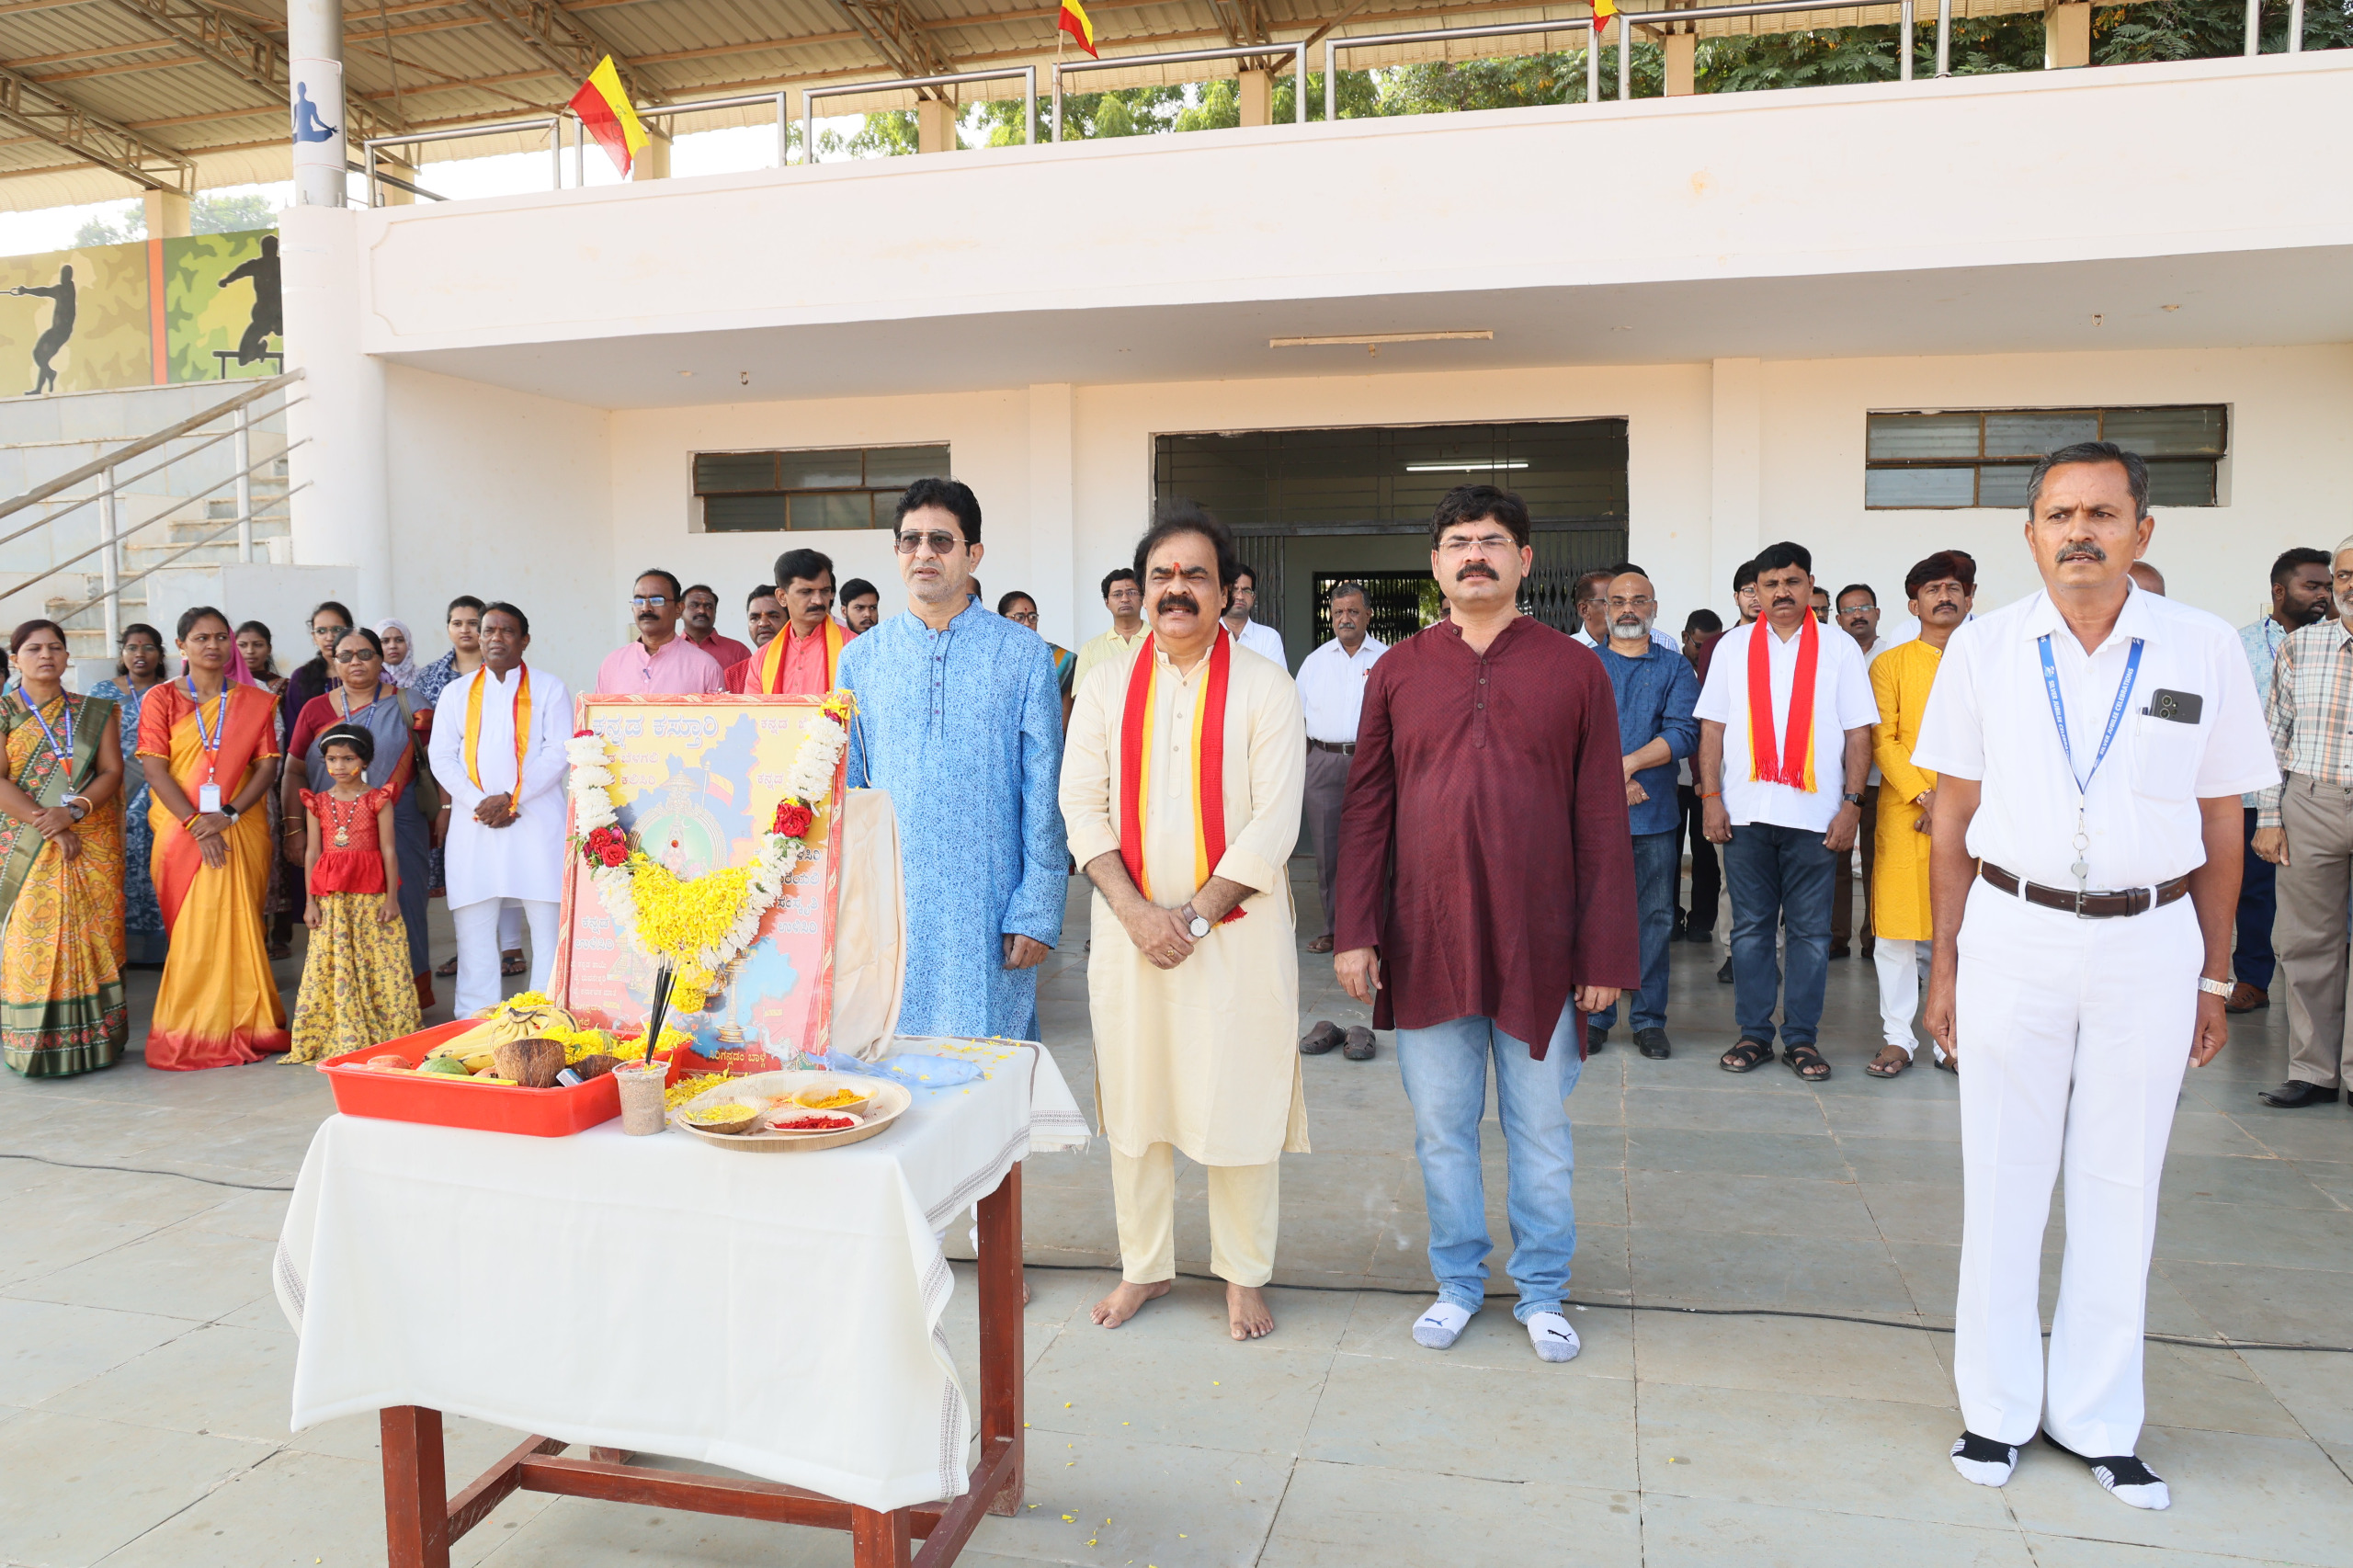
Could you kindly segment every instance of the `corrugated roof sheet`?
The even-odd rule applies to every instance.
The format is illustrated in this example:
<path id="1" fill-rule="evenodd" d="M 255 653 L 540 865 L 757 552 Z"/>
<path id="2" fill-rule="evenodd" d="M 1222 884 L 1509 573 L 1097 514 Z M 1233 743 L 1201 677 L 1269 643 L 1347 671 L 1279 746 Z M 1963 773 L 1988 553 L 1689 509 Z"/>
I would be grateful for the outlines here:
<path id="1" fill-rule="evenodd" d="M 923 50 L 961 70 L 1038 62 L 1041 99 L 1050 97 L 1057 4 L 1010 0 L 570 0 L 562 9 L 574 26 L 608 43 L 641 84 L 670 103 L 745 91 L 892 78 L 898 62 L 870 40 L 861 16 L 895 17 Z M 18 0 L 0 4 L 0 65 L 193 163 L 199 188 L 289 177 L 285 97 L 181 41 L 131 0 Z M 451 128 L 552 112 L 578 85 L 574 74 L 498 18 L 516 0 L 346 0 L 347 89 L 381 118 L 415 129 Z M 1586 0 L 1551 6 L 1368 0 L 1092 0 L 1089 8 L 1105 57 L 1271 40 L 1279 45 L 1329 28 L 1343 37 L 1586 16 Z M 17 210 L 131 197 L 137 185 L 39 137 L 0 124 L 0 209 Z M 1364 49 L 1344 57 L 1350 68 L 1517 54 L 1576 45 L 1572 34 Z M 1897 3 L 1699 22 L 1702 37 L 1895 22 Z M 1233 73 L 1235 62 L 1094 72 L 1072 82 L 1072 91 L 1192 81 Z M 284 41 L 284 0 L 172 0 L 176 10 L 212 9 Z M 425 162 L 545 147 L 543 134 L 426 145 Z M 2040 8 L 2040 0 L 1953 0 L 1962 18 Z M 763 122 L 772 113 L 757 106 L 694 117 L 690 129 Z M 824 113 L 905 106 L 899 93 L 824 100 Z M 967 88 L 965 99 L 1018 96 L 1018 81 Z M 1933 29 L 1933 6 L 1918 0 L 1924 31 Z"/>

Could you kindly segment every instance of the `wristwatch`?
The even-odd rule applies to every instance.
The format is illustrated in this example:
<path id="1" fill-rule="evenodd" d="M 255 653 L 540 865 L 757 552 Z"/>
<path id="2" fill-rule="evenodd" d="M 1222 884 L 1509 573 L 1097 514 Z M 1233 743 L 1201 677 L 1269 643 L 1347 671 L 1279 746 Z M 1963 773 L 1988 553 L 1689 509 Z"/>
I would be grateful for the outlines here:
<path id="1" fill-rule="evenodd" d="M 1196 913 L 1188 902 L 1177 913 L 1186 920 L 1188 936 L 1197 940 L 1206 937 L 1211 931 L 1211 923 Z"/>
<path id="2" fill-rule="evenodd" d="M 1864 797 L 1861 793 L 1847 792 L 1842 794 L 1841 799 L 1846 802 L 1859 807 L 1864 801 Z"/>
<path id="3" fill-rule="evenodd" d="M 2232 994 L 2234 987 L 2231 983 L 2201 976 L 2197 983 L 2200 992 L 2227 998 Z"/>
<path id="4" fill-rule="evenodd" d="M 239 820 L 241 813 L 233 805 L 224 803 L 221 809 L 220 813 L 229 822 L 233 824 Z"/>

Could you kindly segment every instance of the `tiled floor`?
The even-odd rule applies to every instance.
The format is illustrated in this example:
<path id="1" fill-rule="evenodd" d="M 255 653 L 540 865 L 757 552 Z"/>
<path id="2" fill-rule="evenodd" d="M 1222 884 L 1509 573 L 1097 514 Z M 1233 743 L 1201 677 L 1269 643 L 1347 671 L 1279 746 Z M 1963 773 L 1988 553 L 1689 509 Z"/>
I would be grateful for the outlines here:
<path id="1" fill-rule="evenodd" d="M 1870 967 L 1859 959 L 1833 964 L 1824 1036 L 1837 1075 L 1815 1087 L 1776 1067 L 1734 1079 L 1712 1065 L 1730 1040 L 1730 996 L 1706 948 L 1677 945 L 1670 1022 L 1677 1056 L 1644 1062 L 1621 1039 L 1589 1062 L 1577 1090 L 1579 1359 L 1540 1365 L 1500 1300 L 1443 1356 L 1415 1347 L 1406 1330 L 1427 1301 L 1421 1190 L 1393 1056 L 1306 1062 L 1315 1153 L 1286 1159 L 1277 1335 L 1248 1346 L 1228 1342 L 1208 1259 L 1198 1171 L 1180 1179 L 1179 1287 L 1115 1335 L 1086 1321 L 1114 1256 L 1105 1155 L 1039 1157 L 1029 1168 L 1030 1489 L 1023 1516 L 984 1524 L 965 1562 L 1136 1565 L 1536 1562 L 2207 1568 L 2225 1562 L 2353 1563 L 2353 1354 L 2225 1348 L 2218 1341 L 2353 1346 L 2353 1111 L 2268 1111 L 2253 1091 L 2282 1075 L 2285 1018 L 2278 1009 L 2236 1021 L 2232 1050 L 2190 1080 L 2175 1132 L 2150 1308 L 2151 1345 L 2146 1456 L 2174 1484 L 2173 1510 L 2147 1516 L 2111 1500 L 2074 1463 L 2034 1450 L 2002 1493 L 1961 1483 L 1942 1457 L 1959 1426 L 1949 1376 L 1960 1178 L 1953 1080 L 1924 1070 L 1880 1083 L 1859 1071 L 1877 1032 Z M 266 1279 L 284 1194 L 326 1100 L 316 1075 L 270 1065 L 183 1076 L 132 1063 L 85 1080 L 0 1083 L 0 1563 L 194 1567 L 382 1562 L 374 1423 L 285 1431 L 293 1344 Z M 842 1537 L 525 1494 L 460 1544 L 459 1562 L 524 1565 L 847 1563 Z M 1090 1085 L 1082 900 L 1074 897 L 1065 943 L 1045 974 L 1045 1033 L 1084 1104 Z M 1359 1021 L 1321 959 L 1302 957 L 1303 1020 Z M 469 1476 L 513 1437 L 453 1421 L 450 1472 Z M 954 1339 L 972 1353 L 972 1291 L 950 1306 Z"/>

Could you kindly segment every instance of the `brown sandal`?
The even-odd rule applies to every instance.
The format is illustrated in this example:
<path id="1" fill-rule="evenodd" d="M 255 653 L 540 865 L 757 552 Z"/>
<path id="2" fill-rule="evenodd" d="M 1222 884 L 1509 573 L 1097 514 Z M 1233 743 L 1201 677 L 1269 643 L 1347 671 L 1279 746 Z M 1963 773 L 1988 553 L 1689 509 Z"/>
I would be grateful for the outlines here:
<path id="1" fill-rule="evenodd" d="M 1882 1045 L 1881 1053 L 1865 1064 L 1864 1071 L 1870 1075 L 1881 1078 L 1893 1078 L 1900 1075 L 1913 1064 L 1911 1056 L 1900 1053 L 1893 1062 L 1882 1060 L 1886 1051 L 1893 1051 L 1901 1053 L 1901 1046 Z"/>
<path id="2" fill-rule="evenodd" d="M 1303 1055 L 1319 1055 L 1327 1053 L 1343 1043 L 1346 1035 L 1337 1025 L 1328 1020 L 1319 1020 L 1311 1032 L 1302 1039 L 1299 1049 Z"/>

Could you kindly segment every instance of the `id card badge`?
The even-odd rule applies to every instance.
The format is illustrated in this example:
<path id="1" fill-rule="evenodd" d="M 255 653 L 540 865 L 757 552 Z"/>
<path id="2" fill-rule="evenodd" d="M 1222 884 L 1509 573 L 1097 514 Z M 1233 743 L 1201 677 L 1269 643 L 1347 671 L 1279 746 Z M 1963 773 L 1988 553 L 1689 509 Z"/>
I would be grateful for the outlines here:
<path id="1" fill-rule="evenodd" d="M 221 787 L 216 783 L 209 782 L 199 786 L 199 811 L 203 813 L 217 814 L 222 811 L 222 797 Z"/>

